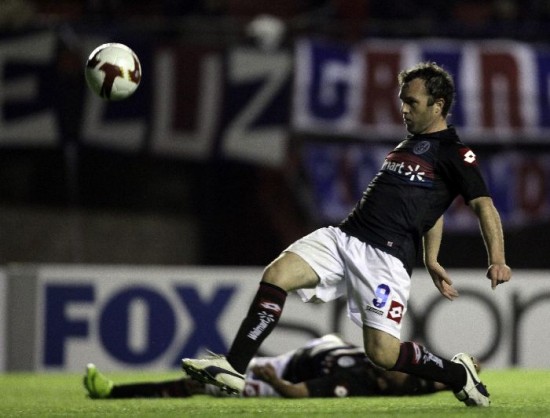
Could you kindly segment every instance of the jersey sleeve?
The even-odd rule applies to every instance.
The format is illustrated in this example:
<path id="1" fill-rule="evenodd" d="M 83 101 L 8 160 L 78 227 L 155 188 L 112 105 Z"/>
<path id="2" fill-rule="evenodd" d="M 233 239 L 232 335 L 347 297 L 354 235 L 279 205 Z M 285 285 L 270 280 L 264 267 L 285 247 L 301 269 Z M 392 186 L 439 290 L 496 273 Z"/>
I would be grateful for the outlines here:
<path id="1" fill-rule="evenodd" d="M 478 197 L 490 196 L 489 192 L 478 164 L 477 157 L 473 151 L 462 143 L 458 142 L 442 147 L 439 162 L 439 168 L 444 181 L 452 185 L 460 195 L 462 195 L 466 203 Z"/>

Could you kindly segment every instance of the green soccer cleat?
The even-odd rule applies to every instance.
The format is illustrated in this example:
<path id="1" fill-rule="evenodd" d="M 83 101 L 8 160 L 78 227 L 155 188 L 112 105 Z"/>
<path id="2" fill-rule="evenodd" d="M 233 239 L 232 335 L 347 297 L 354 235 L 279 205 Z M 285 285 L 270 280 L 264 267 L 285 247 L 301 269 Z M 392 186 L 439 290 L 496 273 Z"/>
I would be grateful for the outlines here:
<path id="1" fill-rule="evenodd" d="M 84 386 L 88 392 L 88 396 L 93 399 L 104 399 L 110 397 L 114 384 L 114 382 L 106 377 L 98 371 L 96 367 L 93 363 L 89 363 L 86 367 L 86 373 L 83 380 Z"/>

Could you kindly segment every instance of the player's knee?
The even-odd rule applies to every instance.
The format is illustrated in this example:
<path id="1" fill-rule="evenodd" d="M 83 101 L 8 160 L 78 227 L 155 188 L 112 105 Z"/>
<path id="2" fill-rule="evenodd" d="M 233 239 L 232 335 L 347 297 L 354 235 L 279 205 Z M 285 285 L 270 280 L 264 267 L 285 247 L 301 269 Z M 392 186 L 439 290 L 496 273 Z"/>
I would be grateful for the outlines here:
<path id="1" fill-rule="evenodd" d="M 390 369 L 394 367 L 397 361 L 399 355 L 400 345 L 399 340 L 384 333 L 378 332 L 370 333 L 370 338 L 365 338 L 365 351 L 370 360 L 377 366 L 386 369 Z"/>
<path id="2" fill-rule="evenodd" d="M 397 357 L 386 351 L 378 347 L 370 349 L 366 349 L 366 353 L 370 360 L 377 366 L 386 370 L 391 369 L 395 364 L 397 360 Z"/>

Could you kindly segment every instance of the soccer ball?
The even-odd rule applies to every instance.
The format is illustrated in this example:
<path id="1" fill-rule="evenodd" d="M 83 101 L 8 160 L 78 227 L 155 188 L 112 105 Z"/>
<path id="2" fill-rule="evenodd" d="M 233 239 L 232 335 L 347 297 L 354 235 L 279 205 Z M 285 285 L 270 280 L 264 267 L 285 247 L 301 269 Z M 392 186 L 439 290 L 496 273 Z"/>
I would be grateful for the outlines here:
<path id="1" fill-rule="evenodd" d="M 85 72 L 86 81 L 92 91 L 105 100 L 114 101 L 125 99 L 134 93 L 138 86 L 141 80 L 141 66 L 137 56 L 128 46 L 118 43 L 106 43 L 98 47 L 91 52 L 86 63 Z"/>

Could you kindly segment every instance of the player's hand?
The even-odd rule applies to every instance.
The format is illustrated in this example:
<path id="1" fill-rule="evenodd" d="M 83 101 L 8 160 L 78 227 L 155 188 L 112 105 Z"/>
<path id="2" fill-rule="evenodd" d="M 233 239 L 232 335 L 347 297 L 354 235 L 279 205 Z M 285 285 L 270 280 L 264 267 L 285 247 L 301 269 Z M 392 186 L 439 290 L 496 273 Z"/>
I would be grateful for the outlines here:
<path id="1" fill-rule="evenodd" d="M 278 379 L 276 373 L 275 369 L 270 363 L 266 363 L 268 364 L 254 366 L 252 369 L 253 374 L 259 379 L 269 384 L 272 384 Z"/>
<path id="2" fill-rule="evenodd" d="M 500 284 L 510 281 L 512 276 L 512 272 L 510 267 L 504 263 L 498 264 L 491 264 L 488 268 L 486 276 L 491 282 L 491 286 L 493 290 Z"/>
<path id="3" fill-rule="evenodd" d="M 426 266 L 427 269 L 436 287 L 443 296 L 451 301 L 458 297 L 459 295 L 458 291 L 452 286 L 452 281 L 444 268 L 438 263 L 433 263 Z"/>

